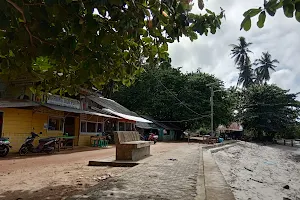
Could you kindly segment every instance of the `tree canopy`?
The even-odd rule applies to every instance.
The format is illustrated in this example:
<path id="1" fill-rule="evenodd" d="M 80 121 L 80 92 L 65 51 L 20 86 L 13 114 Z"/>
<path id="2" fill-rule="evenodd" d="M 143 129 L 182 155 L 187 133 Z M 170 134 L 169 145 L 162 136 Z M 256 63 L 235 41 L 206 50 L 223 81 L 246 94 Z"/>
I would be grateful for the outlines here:
<path id="1" fill-rule="evenodd" d="M 292 127 L 298 124 L 298 119 L 300 112 L 300 105 L 296 98 L 298 94 L 291 93 L 287 90 L 284 90 L 275 85 L 262 84 L 264 85 L 254 85 L 246 89 L 242 89 L 241 91 L 237 91 L 240 97 L 237 107 L 238 111 L 237 119 L 243 123 L 245 129 L 252 131 L 258 138 L 264 135 L 268 135 L 273 138 L 276 133 L 281 133 L 286 132 L 286 128 Z"/>
<path id="2" fill-rule="evenodd" d="M 270 80 L 270 72 L 268 71 L 272 70 L 275 71 L 276 66 L 277 67 L 275 64 L 280 62 L 276 59 L 273 60 L 271 54 L 268 52 L 263 52 L 261 57 L 260 59 L 256 59 L 254 65 L 259 67 L 256 68 L 257 81 L 260 83 L 265 82 L 265 83 Z"/>
<path id="3" fill-rule="evenodd" d="M 208 10 L 203 14 L 194 14 L 190 13 L 192 6 L 191 1 L 182 1 L 176 0 L 172 1 L 144 0 L 135 1 L 115 0 L 88 0 L 84 1 L 78 0 L 2 0 L 0 4 L 0 69 L 5 78 L 11 80 L 15 78 L 20 74 L 32 74 L 40 79 L 39 89 L 46 91 L 58 92 L 62 93 L 67 92 L 71 94 L 75 92 L 76 86 L 93 87 L 100 89 L 111 80 L 117 83 L 128 85 L 132 83 L 135 76 L 143 70 L 142 63 L 152 63 L 159 58 L 168 58 L 168 44 L 185 35 L 192 40 L 197 39 L 197 34 L 201 35 L 215 32 L 220 27 L 223 16 L 223 9 L 218 15 Z"/>
<path id="4" fill-rule="evenodd" d="M 200 72 L 184 74 L 180 72 L 180 69 L 174 69 L 167 63 L 155 68 L 146 68 L 147 71 L 140 76 L 132 86 L 128 87 L 123 87 L 118 91 L 113 94 L 112 98 L 131 110 L 132 110 L 142 115 L 148 115 L 160 121 L 172 121 L 178 124 L 183 128 L 189 128 L 210 127 L 210 88 L 205 85 L 209 83 L 216 83 L 215 88 L 216 92 L 214 98 L 214 105 L 215 111 L 214 116 L 216 128 L 220 124 L 228 124 L 231 119 L 231 102 L 223 85 L 223 83 L 212 75 Z"/>
<path id="5" fill-rule="evenodd" d="M 252 23 L 251 18 L 252 18 L 258 15 L 258 17 L 257 26 L 260 28 L 264 27 L 265 22 L 267 14 L 272 17 L 276 14 L 278 10 L 282 9 L 286 17 L 291 18 L 295 17 L 295 18 L 299 23 L 300 21 L 300 1 L 298 0 L 264 0 L 264 5 L 257 8 L 253 8 L 248 10 L 243 14 L 244 18 L 244 19 L 241 24 L 241 30 L 243 29 L 246 31 L 250 30 L 251 28 Z"/>
<path id="6" fill-rule="evenodd" d="M 276 59 L 272 59 L 271 53 L 267 52 L 263 52 L 261 58 L 255 60 L 254 64 L 252 64 L 250 57 L 247 53 L 252 53 L 252 52 L 249 47 L 253 44 L 252 43 L 248 43 L 244 37 L 239 37 L 238 41 L 240 42 L 237 45 L 233 44 L 229 45 L 232 47 L 230 55 L 234 58 L 234 62 L 237 66 L 237 68 L 239 71 L 239 76 L 238 80 L 237 85 L 242 85 L 242 87 L 247 88 L 254 84 L 261 84 L 265 83 L 266 84 L 270 79 L 270 70 L 276 71 L 275 70 L 276 66 L 275 64 L 280 62 Z M 257 67 L 253 70 L 253 65 Z"/>
<path id="7" fill-rule="evenodd" d="M 102 89 L 104 85 L 113 82 L 117 85 L 121 84 L 128 85 L 132 83 L 137 75 L 142 72 L 144 63 L 151 64 L 161 58 L 167 58 L 168 44 L 185 36 L 193 40 L 197 39 L 197 35 L 203 35 L 214 34 L 221 24 L 224 13 L 223 8 L 218 15 L 208 9 L 200 14 L 194 14 L 190 12 L 194 2 L 190 0 L 140 0 L 136 1 L 128 0 L 8 0 L 1 0 L 0 5 L 0 71 L 2 75 L 1 81 L 9 81 L 15 79 L 21 74 L 32 76 L 41 81 L 36 85 L 35 91 L 66 92 L 72 94 L 76 93 L 76 88 L 82 87 Z M 258 26 L 262 28 L 267 13 L 271 16 L 275 15 L 276 11 L 282 7 L 286 16 L 291 17 L 295 16 L 298 21 L 300 16 L 298 0 L 270 0 L 265 2 L 264 6 L 256 9 L 251 9 L 244 13 L 245 18 L 241 27 L 248 31 L 251 26 L 251 18 L 259 14 Z M 204 0 L 198 0 L 199 9 L 204 9 Z"/>

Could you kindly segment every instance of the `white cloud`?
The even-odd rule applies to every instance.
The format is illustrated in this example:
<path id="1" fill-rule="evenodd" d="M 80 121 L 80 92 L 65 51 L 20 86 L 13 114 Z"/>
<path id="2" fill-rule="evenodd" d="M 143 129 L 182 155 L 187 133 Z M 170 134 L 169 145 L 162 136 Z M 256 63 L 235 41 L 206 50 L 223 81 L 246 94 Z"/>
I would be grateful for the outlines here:
<path id="1" fill-rule="evenodd" d="M 263 2 L 262 0 L 241 1 L 237 0 L 226 1 L 222 0 L 210 0 L 205 2 L 207 8 L 218 13 L 221 7 L 225 9 L 226 19 L 223 23 L 220 30 L 214 35 L 204 36 L 200 36 L 198 40 L 192 42 L 187 38 L 183 38 L 179 43 L 177 42 L 170 45 L 169 50 L 174 67 L 182 67 L 182 72 L 193 71 L 200 67 L 202 71 L 214 74 L 219 78 L 224 81 L 226 86 L 235 85 L 238 77 L 238 71 L 234 65 L 233 61 L 230 56 L 230 44 L 237 43 L 238 36 L 245 36 L 248 42 L 252 42 L 251 50 L 254 52 L 251 56 L 252 60 L 260 57 L 262 51 L 269 51 L 273 58 L 280 61 L 277 71 L 271 74 L 271 82 L 285 89 L 291 89 L 292 92 L 300 92 L 300 66 L 297 65 L 300 63 L 300 56 L 298 56 L 300 52 L 300 24 L 294 18 L 290 19 L 285 17 L 282 10 L 279 10 L 274 17 L 267 16 L 265 27 L 262 29 L 257 28 L 256 23 L 257 19 L 252 20 L 252 28 L 249 32 L 240 31 L 240 24 L 243 19 L 242 14 L 248 9 L 261 6 Z M 192 12 L 199 13 L 200 11 L 195 4 Z"/>

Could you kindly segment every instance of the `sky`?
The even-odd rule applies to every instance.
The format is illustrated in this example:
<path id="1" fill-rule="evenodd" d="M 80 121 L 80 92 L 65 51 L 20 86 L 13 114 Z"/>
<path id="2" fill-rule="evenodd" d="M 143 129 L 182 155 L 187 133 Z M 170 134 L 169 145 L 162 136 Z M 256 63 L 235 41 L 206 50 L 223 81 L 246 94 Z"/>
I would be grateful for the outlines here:
<path id="1" fill-rule="evenodd" d="M 280 61 L 276 70 L 276 72 L 272 72 L 270 83 L 274 83 L 284 89 L 289 89 L 293 92 L 300 92 L 300 67 L 298 63 L 300 64 L 300 23 L 294 18 L 286 18 L 283 13 L 282 9 L 278 10 L 274 18 L 267 15 L 264 28 L 260 29 L 256 26 L 257 17 L 252 19 L 252 28 L 247 32 L 243 30 L 240 32 L 240 24 L 243 19 L 243 13 L 250 8 L 257 8 L 263 5 L 263 0 L 253 0 L 249 1 L 233 0 L 204 0 L 205 8 L 209 9 L 215 12 L 219 12 L 221 7 L 225 10 L 226 20 L 223 20 L 221 27 L 215 35 L 199 36 L 198 39 L 192 42 L 187 38 L 183 38 L 178 42 L 169 45 L 169 52 L 172 59 L 172 65 L 175 67 L 181 67 L 182 72 L 187 72 L 196 71 L 199 67 L 201 71 L 213 74 L 220 79 L 224 81 L 226 87 L 236 85 L 238 77 L 238 71 L 230 54 L 231 49 L 230 44 L 237 44 L 239 36 L 244 36 L 248 42 L 254 43 L 249 48 L 254 52 L 250 56 L 252 61 L 260 57 L 262 53 L 268 51 L 272 56 L 272 58 Z M 194 0 L 194 6 L 192 12 L 197 13 L 206 11 L 200 11 L 197 5 L 197 1 Z"/>

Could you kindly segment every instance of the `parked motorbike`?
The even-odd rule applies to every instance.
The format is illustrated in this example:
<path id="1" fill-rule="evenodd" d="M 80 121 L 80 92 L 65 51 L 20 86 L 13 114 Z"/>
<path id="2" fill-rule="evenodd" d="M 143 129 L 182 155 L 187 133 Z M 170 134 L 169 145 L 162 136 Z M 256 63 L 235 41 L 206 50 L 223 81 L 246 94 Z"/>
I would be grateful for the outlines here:
<path id="1" fill-rule="evenodd" d="M 57 141 L 57 139 L 52 137 L 48 138 L 44 138 L 39 140 L 39 145 L 36 147 L 34 147 L 32 143 L 33 143 L 36 137 L 39 137 L 39 135 L 33 132 L 31 132 L 31 136 L 26 138 L 25 143 L 23 144 L 19 150 L 19 155 L 25 155 L 29 153 L 29 152 L 34 153 L 40 153 L 44 152 L 48 154 L 54 153 L 55 149 L 55 145 Z"/>
<path id="2" fill-rule="evenodd" d="M 0 138 L 0 157 L 4 157 L 9 153 L 9 149 L 13 147 L 9 145 L 11 144 L 10 143 L 9 138 Z"/>
<path id="3" fill-rule="evenodd" d="M 154 143 L 155 145 L 158 140 L 158 135 L 153 134 L 155 133 L 150 133 L 148 140 L 149 141 L 154 141 Z"/>

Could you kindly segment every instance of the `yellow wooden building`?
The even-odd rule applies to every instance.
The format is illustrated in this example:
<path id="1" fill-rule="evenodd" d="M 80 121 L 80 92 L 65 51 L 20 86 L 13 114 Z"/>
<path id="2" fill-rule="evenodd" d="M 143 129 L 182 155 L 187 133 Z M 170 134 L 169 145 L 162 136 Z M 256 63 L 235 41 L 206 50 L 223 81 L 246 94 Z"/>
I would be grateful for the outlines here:
<path id="1" fill-rule="evenodd" d="M 47 104 L 44 105 L 33 102 L 21 100 L 2 101 L 0 103 L 0 123 L 1 121 L 0 129 L 1 137 L 8 137 L 13 147 L 11 151 L 14 152 L 18 151 L 19 149 L 31 132 L 37 133 L 41 138 L 62 136 L 65 132 L 70 136 L 75 136 L 74 143 L 75 146 L 90 146 L 90 137 L 103 132 L 105 120 L 117 117 L 94 112 L 60 106 Z M 37 139 L 35 144 L 37 146 Z"/>
<path id="2" fill-rule="evenodd" d="M 9 137 L 12 147 L 11 152 L 17 152 L 31 132 L 37 133 L 41 138 L 62 136 L 63 134 L 68 133 L 68 136 L 75 136 L 74 145 L 83 146 L 90 146 L 90 137 L 105 132 L 111 133 L 115 131 L 135 131 L 135 121 L 144 120 L 135 114 L 112 100 L 101 97 L 96 94 L 91 96 L 89 92 L 82 94 L 80 100 L 53 95 L 49 94 L 41 98 L 36 97 L 29 89 L 28 85 L 17 85 L 25 82 L 21 81 L 8 86 L 0 83 L 0 137 Z M 34 145 L 38 143 L 37 138 Z"/>

